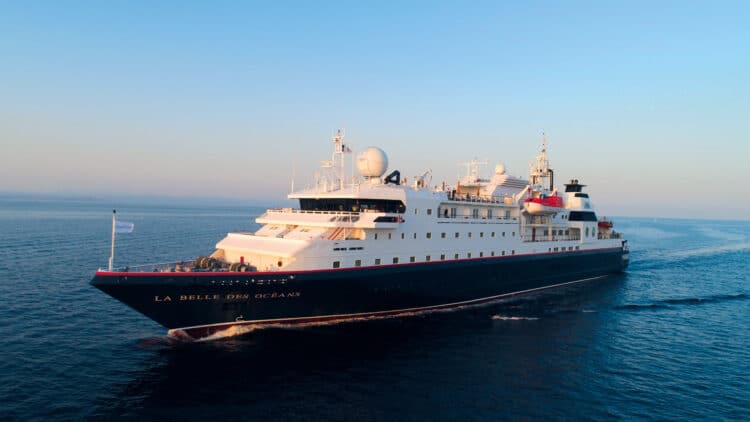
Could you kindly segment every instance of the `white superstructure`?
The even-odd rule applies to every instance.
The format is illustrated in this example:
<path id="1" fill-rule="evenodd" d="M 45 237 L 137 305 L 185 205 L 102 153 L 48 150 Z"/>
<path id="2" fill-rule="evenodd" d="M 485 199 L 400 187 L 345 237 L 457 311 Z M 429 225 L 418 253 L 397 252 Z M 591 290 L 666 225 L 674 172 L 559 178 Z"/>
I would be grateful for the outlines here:
<path id="1" fill-rule="evenodd" d="M 260 271 L 326 270 L 332 269 L 485 258 L 524 254 L 563 253 L 591 249 L 618 247 L 622 245 L 619 235 L 611 229 L 611 223 L 598 221 L 588 197 L 577 180 L 567 184 L 563 194 L 554 187 L 553 173 L 546 153 L 546 139 L 542 145 L 542 152 L 532 164 L 529 181 L 506 174 L 503 164 L 497 165 L 491 177 L 481 178 L 478 161 L 468 163 L 466 176 L 458 181 L 455 186 L 431 186 L 431 172 L 427 171 L 409 181 L 396 170 L 386 176 L 388 158 L 380 148 L 369 147 L 355 158 L 360 177 L 345 178 L 345 160 L 351 150 L 339 132 L 333 139 L 334 148 L 332 160 L 323 162 L 324 173 L 317 177 L 313 188 L 291 193 L 288 197 L 300 201 L 300 208 L 270 209 L 256 220 L 262 227 L 254 233 L 230 233 L 216 245 L 217 251 L 211 256 L 229 263 L 246 263 Z"/>

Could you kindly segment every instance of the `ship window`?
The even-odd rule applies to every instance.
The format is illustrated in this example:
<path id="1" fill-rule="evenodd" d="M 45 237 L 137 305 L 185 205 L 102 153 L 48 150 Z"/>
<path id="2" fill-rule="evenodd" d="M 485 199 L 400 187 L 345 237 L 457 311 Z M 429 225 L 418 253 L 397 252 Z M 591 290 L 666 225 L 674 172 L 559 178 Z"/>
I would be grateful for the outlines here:
<path id="1" fill-rule="evenodd" d="M 505 251 L 503 250 L 501 254 L 503 257 L 505 255 Z"/>
<path id="2" fill-rule="evenodd" d="M 376 264 L 374 265 L 379 265 L 381 264 L 381 260 L 380 258 L 376 258 L 374 262 Z"/>
<path id="3" fill-rule="evenodd" d="M 495 237 L 495 232 L 491 232 L 491 237 Z"/>
<path id="4" fill-rule="evenodd" d="M 283 263 L 281 262 L 283 261 L 278 261 L 277 264 L 278 267 L 281 267 Z"/>
<path id="5" fill-rule="evenodd" d="M 575 197 L 585 198 L 589 198 L 589 195 L 586 193 L 575 193 Z"/>
<path id="6" fill-rule="evenodd" d="M 514 232 L 512 232 L 512 236 L 515 236 L 517 234 Z"/>
<path id="7" fill-rule="evenodd" d="M 427 232 L 429 233 L 426 233 L 426 238 L 430 239 L 431 237 L 431 233 Z"/>
<path id="8" fill-rule="evenodd" d="M 456 207 L 452 207 L 450 210 L 450 216 L 451 218 L 455 218 L 457 215 L 457 209 Z"/>
<path id="9" fill-rule="evenodd" d="M 333 264 L 333 268 L 340 268 L 340 261 L 334 261 Z"/>
<path id="10" fill-rule="evenodd" d="M 406 208 L 402 201 L 398 200 L 369 199 L 363 198 L 333 198 L 315 199 L 305 198 L 300 200 L 300 209 L 308 211 L 340 211 L 363 210 L 372 210 L 381 212 L 396 213 L 404 213 Z"/>
<path id="11" fill-rule="evenodd" d="M 445 254 L 441 254 L 440 256 L 440 260 L 445 260 Z"/>
<path id="12" fill-rule="evenodd" d="M 355 266 L 358 267 L 360 267 L 362 263 L 362 261 L 360 260 L 356 260 L 355 262 Z"/>
<path id="13" fill-rule="evenodd" d="M 388 233 L 388 239 L 390 240 L 392 238 L 392 234 L 390 233 Z"/>
<path id="14" fill-rule="evenodd" d="M 480 232 L 480 237 L 483 237 L 484 233 L 482 232 Z"/>
<path id="15" fill-rule="evenodd" d="M 459 234 L 457 231 L 455 234 L 455 238 L 459 238 Z"/>
<path id="16" fill-rule="evenodd" d="M 413 233 L 413 238 L 416 239 L 417 237 L 417 233 Z"/>
<path id="17" fill-rule="evenodd" d="M 493 256 L 495 256 L 495 252 L 493 251 L 491 251 L 491 256 L 495 257 Z"/>
<path id="18" fill-rule="evenodd" d="M 467 258 L 471 258 L 471 253 L 467 253 Z"/>
<path id="19" fill-rule="evenodd" d="M 401 238 L 404 239 L 405 239 L 405 233 L 401 233 Z"/>
<path id="20" fill-rule="evenodd" d="M 474 218 L 478 218 L 479 216 L 479 210 L 475 208 L 476 209 L 472 209 L 472 217 Z"/>
<path id="21" fill-rule="evenodd" d="M 569 231 L 567 228 L 564 232 L 565 235 L 569 235 Z"/>
<path id="22" fill-rule="evenodd" d="M 378 235 L 376 232 L 374 235 L 374 240 L 377 240 L 378 239 Z"/>
<path id="23" fill-rule="evenodd" d="M 505 212 L 505 218 L 508 219 L 510 218 L 510 212 L 511 211 L 507 210 Z"/>
<path id="24" fill-rule="evenodd" d="M 515 250 L 512 250 L 511 253 L 511 255 L 514 255 L 515 254 Z"/>
<path id="25" fill-rule="evenodd" d="M 415 208 L 414 210 L 414 214 L 417 215 L 418 213 L 418 209 Z"/>
<path id="26" fill-rule="evenodd" d="M 552 250 L 552 248 L 548 248 L 548 252 L 551 252 Z"/>
<path id="27" fill-rule="evenodd" d="M 589 229 L 590 228 L 586 227 L 585 232 L 585 236 L 588 237 L 589 235 Z"/>
<path id="28" fill-rule="evenodd" d="M 392 264 L 397 264 L 399 262 L 399 258 L 398 257 L 394 257 L 392 262 L 394 263 Z"/>
<path id="29" fill-rule="evenodd" d="M 470 238 L 472 237 L 472 233 L 470 231 L 468 234 L 469 239 Z"/>
<path id="30" fill-rule="evenodd" d="M 569 221 L 589 221 L 594 222 L 598 220 L 595 213 L 591 211 L 571 211 L 569 215 Z"/>
<path id="31" fill-rule="evenodd" d="M 454 259 L 459 259 L 459 254 L 455 254 L 454 257 Z"/>
<path id="32" fill-rule="evenodd" d="M 479 255 L 480 258 L 483 257 L 483 252 L 480 252 Z"/>
<path id="33" fill-rule="evenodd" d="M 427 262 L 431 261 L 431 256 L 429 255 L 426 256 L 426 260 Z"/>
<path id="34" fill-rule="evenodd" d="M 575 246 L 575 250 L 579 250 L 579 246 Z"/>
<path id="35" fill-rule="evenodd" d="M 413 256 L 410 257 L 410 262 L 413 262 L 411 263 L 415 262 L 415 257 Z"/>
<path id="36" fill-rule="evenodd" d="M 543 232 L 543 235 L 546 236 L 548 235 L 548 231 L 546 228 Z"/>
<path id="37" fill-rule="evenodd" d="M 559 248 L 557 247 L 555 247 L 554 250 L 556 252 L 558 252 Z"/>
<path id="38" fill-rule="evenodd" d="M 429 208 L 427 210 L 427 215 L 431 215 L 432 214 L 432 210 L 433 209 Z"/>
<path id="39" fill-rule="evenodd" d="M 441 234 L 441 238 L 445 238 L 446 237 L 446 233 L 444 232 L 442 233 Z"/>
<path id="40" fill-rule="evenodd" d="M 505 237 L 506 233 L 504 232 L 502 232 L 502 237 Z"/>
<path id="41" fill-rule="evenodd" d="M 487 216 L 488 218 L 492 218 L 492 210 L 493 209 L 489 208 L 487 210 Z"/>

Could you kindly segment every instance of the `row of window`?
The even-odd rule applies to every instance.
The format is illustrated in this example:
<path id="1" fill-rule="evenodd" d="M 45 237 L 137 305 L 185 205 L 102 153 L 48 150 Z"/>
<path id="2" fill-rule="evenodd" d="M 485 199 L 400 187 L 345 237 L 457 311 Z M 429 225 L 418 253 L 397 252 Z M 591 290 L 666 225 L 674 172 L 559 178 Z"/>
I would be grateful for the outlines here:
<path id="1" fill-rule="evenodd" d="M 555 252 L 579 250 L 579 246 L 571 247 L 557 247 L 548 249 L 549 252 Z M 354 267 L 362 267 L 363 262 L 360 258 L 354 261 Z M 341 268 L 341 261 L 333 261 L 333 268 Z M 382 264 L 381 258 L 374 258 L 374 265 L 377 266 Z M 398 264 L 400 261 L 400 257 L 392 257 L 392 264 Z M 432 255 L 426 255 L 424 262 L 432 262 Z M 409 263 L 416 263 L 416 257 L 414 256 L 409 257 Z M 461 255 L 457 253 L 452 257 L 455 260 L 461 259 Z M 446 254 L 441 254 L 439 259 L 442 261 L 446 260 Z M 472 258 L 472 253 L 466 253 L 466 259 Z M 489 256 L 492 257 L 496 256 L 495 251 L 491 251 Z M 485 256 L 483 252 L 479 252 L 478 258 L 481 258 Z M 509 255 L 515 255 L 515 250 L 511 250 Z M 505 256 L 507 251 L 501 251 L 501 256 Z"/>
<path id="2" fill-rule="evenodd" d="M 424 236 L 428 239 L 432 239 L 431 232 L 427 232 Z M 446 238 L 447 236 L 446 232 L 441 232 L 441 238 Z M 456 238 L 460 238 L 460 233 L 455 231 L 454 236 Z M 379 234 L 374 232 L 374 238 L 375 240 L 379 239 Z M 479 237 L 485 237 L 485 232 L 479 232 Z M 496 237 L 496 232 L 491 232 L 489 237 Z M 392 240 L 392 233 L 387 233 L 387 238 Z M 405 239 L 406 235 L 405 233 L 401 233 L 401 239 Z M 412 236 L 413 239 L 417 239 L 417 233 L 413 233 Z M 501 237 L 505 237 L 507 232 L 501 232 Z M 472 236 L 472 232 L 468 232 L 467 235 L 470 239 Z M 517 232 L 513 231 L 511 236 L 515 236 Z"/>
<path id="3" fill-rule="evenodd" d="M 354 267 L 361 267 L 364 262 L 360 259 L 355 260 Z M 341 261 L 333 261 L 333 268 L 341 268 Z M 392 257 L 392 264 L 398 264 L 400 261 L 400 257 Z M 426 255 L 424 262 L 432 262 L 432 255 Z M 379 257 L 374 260 L 374 265 L 381 265 L 382 261 Z M 457 260 L 462 258 L 461 254 L 457 253 L 453 255 L 453 259 Z M 417 262 L 416 256 L 409 257 L 409 262 L 413 263 Z M 440 254 L 439 260 L 443 261 L 446 260 L 446 254 Z M 485 256 L 484 252 L 479 252 L 478 258 L 486 257 Z M 472 253 L 467 253 L 465 258 L 472 258 Z M 489 256 L 493 257 L 497 255 L 495 255 L 495 251 L 491 251 Z M 506 251 L 503 250 L 499 256 L 506 256 Z M 509 255 L 515 255 L 515 250 L 511 250 Z"/>

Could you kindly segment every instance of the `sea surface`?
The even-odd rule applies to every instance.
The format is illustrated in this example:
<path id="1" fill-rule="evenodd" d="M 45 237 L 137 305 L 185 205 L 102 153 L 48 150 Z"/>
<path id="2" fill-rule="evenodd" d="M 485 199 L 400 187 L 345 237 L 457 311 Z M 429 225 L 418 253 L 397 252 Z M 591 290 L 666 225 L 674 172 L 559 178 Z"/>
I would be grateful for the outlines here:
<path id="1" fill-rule="evenodd" d="M 106 266 L 110 243 L 111 208 L 117 205 L 119 218 L 135 223 L 135 232 L 118 236 L 115 264 L 165 262 L 208 253 L 227 231 L 257 229 L 254 219 L 264 210 L 237 206 L 119 203 L 110 201 L 13 198 L 0 198 L 0 420 L 161 419 L 196 420 L 527 420 L 750 420 L 750 222 L 632 218 L 615 218 L 615 228 L 625 234 L 631 248 L 631 264 L 626 273 L 600 281 L 514 299 L 482 307 L 408 317 L 299 328 L 270 328 L 203 343 L 178 343 L 167 340 L 165 329 L 87 284 L 97 268 Z"/>

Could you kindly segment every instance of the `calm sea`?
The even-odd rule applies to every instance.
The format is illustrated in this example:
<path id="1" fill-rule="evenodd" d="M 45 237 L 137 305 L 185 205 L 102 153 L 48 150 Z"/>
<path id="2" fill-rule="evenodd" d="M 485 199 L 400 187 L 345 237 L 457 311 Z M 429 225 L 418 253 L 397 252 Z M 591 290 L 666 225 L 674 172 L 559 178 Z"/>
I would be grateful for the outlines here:
<path id="1" fill-rule="evenodd" d="M 750 421 L 750 222 L 617 218 L 614 224 L 630 240 L 632 264 L 625 274 L 596 282 L 472 309 L 412 317 L 292 329 L 271 328 L 207 343 L 171 344 L 165 337 L 165 329 L 88 285 L 95 269 L 105 266 L 109 251 L 111 202 L 0 198 L 0 419 L 41 420 L 125 417 L 142 419 L 385 420 L 713 419 Z M 262 209 L 214 206 L 174 206 L 131 203 L 118 206 L 121 218 L 135 223 L 135 233 L 119 236 L 116 254 L 118 264 L 160 262 L 206 254 L 227 231 L 257 227 L 253 221 Z"/>

